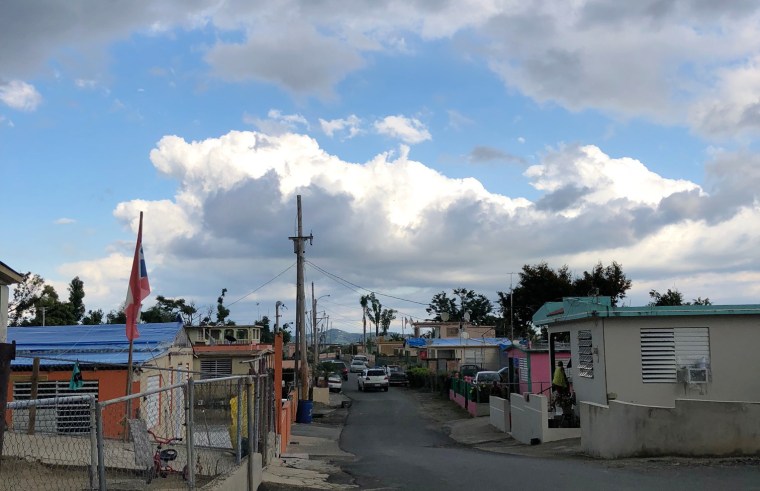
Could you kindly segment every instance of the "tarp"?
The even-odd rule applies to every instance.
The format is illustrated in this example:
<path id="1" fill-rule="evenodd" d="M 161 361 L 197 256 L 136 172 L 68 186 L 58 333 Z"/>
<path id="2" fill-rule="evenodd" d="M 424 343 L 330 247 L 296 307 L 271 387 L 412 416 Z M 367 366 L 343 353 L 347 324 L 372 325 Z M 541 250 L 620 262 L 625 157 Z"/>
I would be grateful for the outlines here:
<path id="1" fill-rule="evenodd" d="M 72 365 L 71 361 L 45 360 L 46 357 L 68 360 L 78 360 L 81 364 L 126 364 L 128 360 L 129 342 L 125 335 L 125 324 L 96 325 L 8 327 L 8 342 L 16 342 L 16 358 L 11 364 L 15 366 L 31 365 L 33 357 L 41 357 L 41 365 Z M 183 327 L 181 322 L 139 324 L 140 337 L 135 339 L 133 345 L 133 363 L 138 364 L 150 360 L 165 353 L 174 343 Z"/>
<path id="2" fill-rule="evenodd" d="M 424 348 L 426 345 L 427 339 L 425 338 L 409 338 L 405 341 L 406 343 L 406 347 L 413 348 Z"/>

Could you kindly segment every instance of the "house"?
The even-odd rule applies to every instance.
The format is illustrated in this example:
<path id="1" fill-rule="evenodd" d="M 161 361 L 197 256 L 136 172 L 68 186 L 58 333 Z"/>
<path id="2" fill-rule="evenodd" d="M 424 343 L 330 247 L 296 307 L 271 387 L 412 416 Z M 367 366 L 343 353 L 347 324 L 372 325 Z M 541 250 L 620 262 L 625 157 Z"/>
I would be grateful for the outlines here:
<path id="1" fill-rule="evenodd" d="M 693 305 L 675 306 L 613 307 L 609 297 L 566 298 L 561 302 L 546 303 L 533 317 L 533 324 L 547 327 L 551 345 L 566 339 L 570 344 L 574 373 L 573 386 L 578 399 L 603 404 L 613 399 L 637 404 L 672 405 L 676 398 L 733 401 L 760 400 L 760 380 L 748 362 L 756 359 L 756 350 L 760 342 L 760 305 Z"/>
<path id="2" fill-rule="evenodd" d="M 613 306 L 610 297 L 573 297 L 545 304 L 533 317 L 534 325 L 548 328 L 551 365 L 557 357 L 556 343 L 570 343 L 574 387 L 580 415 L 582 450 L 592 455 L 606 458 L 663 455 L 715 456 L 720 455 L 754 455 L 760 452 L 760 383 L 756 353 L 760 340 L 760 305 L 700 305 L 621 307 Z"/>
<path id="3" fill-rule="evenodd" d="M 236 375 L 248 375 L 250 367 L 247 362 L 262 351 L 271 347 L 271 345 L 260 345 L 261 327 L 256 325 L 242 325 L 240 326 L 185 326 L 188 337 L 192 344 L 194 354 L 193 359 L 193 370 L 201 373 L 200 378 L 212 378 Z"/>
<path id="4" fill-rule="evenodd" d="M 498 370 L 500 366 L 499 357 L 502 350 L 512 342 L 502 338 L 490 338 L 486 337 L 470 338 L 464 337 L 462 338 L 442 338 L 426 339 L 425 349 L 418 348 L 420 361 L 425 361 L 429 367 L 437 371 L 455 371 L 462 364 L 476 364 L 486 370 Z"/>
<path id="5" fill-rule="evenodd" d="M 16 357 L 13 361 L 7 397 L 9 401 L 30 399 L 35 385 L 38 399 L 72 395 L 94 394 L 99 402 L 114 399 L 126 395 L 129 342 L 126 337 L 124 324 L 8 327 L 8 340 L 16 342 Z M 131 393 L 137 393 L 170 385 L 186 380 L 192 365 L 191 347 L 180 322 L 138 324 L 140 336 L 134 340 L 132 358 L 135 375 Z M 162 423 L 164 418 L 184 422 L 184 403 L 180 390 L 165 399 L 145 406 L 161 409 L 141 413 L 150 428 Z M 104 411 L 103 424 L 106 437 L 116 437 L 123 433 L 123 407 L 115 405 Z M 89 428 L 89 411 L 71 411 L 70 407 L 68 413 L 50 414 L 48 418 L 59 419 L 56 424 L 78 427 L 78 423 L 70 418 L 85 418 L 80 427 Z M 28 421 L 28 409 L 18 409 L 7 412 L 6 417 L 16 429 L 26 428 Z M 84 384 L 80 389 L 71 389 L 69 385 L 75 363 L 79 366 Z M 38 429 L 51 422 L 38 415 L 36 421 Z M 132 409 L 139 412 L 139 403 Z M 34 369 L 37 358 L 39 367 Z M 109 413 L 121 411 L 120 415 Z"/>
<path id="6" fill-rule="evenodd" d="M 568 344 L 555 343 L 554 364 L 550 359 L 549 344 L 544 342 L 538 342 L 527 344 L 509 344 L 503 352 L 505 358 L 502 366 L 509 367 L 508 374 L 511 392 L 524 393 L 545 393 L 551 390 L 551 383 L 553 372 L 552 366 L 556 367 L 558 362 L 562 361 L 564 366 L 568 366 L 570 359 L 570 350 Z M 572 379 L 572 367 L 566 370 L 568 379 Z"/>
<path id="7" fill-rule="evenodd" d="M 9 285 L 19 283 L 24 280 L 22 275 L 15 271 L 4 263 L 0 261 L 0 342 L 5 342 L 6 340 L 5 335 L 8 323 L 9 286 Z"/>

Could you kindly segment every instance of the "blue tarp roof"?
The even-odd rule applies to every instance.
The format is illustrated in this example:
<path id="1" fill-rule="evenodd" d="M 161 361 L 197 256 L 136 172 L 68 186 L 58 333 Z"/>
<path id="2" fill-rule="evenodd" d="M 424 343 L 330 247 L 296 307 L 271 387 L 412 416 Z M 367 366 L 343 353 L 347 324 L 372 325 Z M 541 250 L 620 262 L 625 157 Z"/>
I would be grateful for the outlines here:
<path id="1" fill-rule="evenodd" d="M 434 347 L 457 346 L 475 347 L 509 345 L 510 340 L 505 338 L 481 337 L 473 337 L 471 338 L 436 338 L 430 340 L 430 346 Z"/>
<path id="2" fill-rule="evenodd" d="M 426 338 L 408 338 L 406 341 L 406 346 L 412 348 L 416 348 L 425 347 L 426 345 Z"/>
<path id="3" fill-rule="evenodd" d="M 82 364 L 128 364 L 129 342 L 126 337 L 126 324 L 105 324 L 96 325 L 8 327 L 8 342 L 16 341 L 16 358 L 11 364 L 15 366 L 31 365 L 33 357 L 41 357 L 41 365 L 64 365 L 71 364 L 71 360 L 77 360 Z M 174 343 L 183 327 L 181 321 L 168 323 L 151 323 L 138 325 L 140 336 L 133 341 L 133 363 L 138 364 L 148 361 L 166 352 Z M 45 357 L 61 359 L 51 361 Z"/>

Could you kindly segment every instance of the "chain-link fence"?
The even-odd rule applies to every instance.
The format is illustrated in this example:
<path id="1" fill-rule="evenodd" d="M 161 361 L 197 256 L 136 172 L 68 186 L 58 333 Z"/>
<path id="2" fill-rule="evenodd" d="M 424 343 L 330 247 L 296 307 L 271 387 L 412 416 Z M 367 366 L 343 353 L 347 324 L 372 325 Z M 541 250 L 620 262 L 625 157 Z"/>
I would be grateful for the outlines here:
<path id="1" fill-rule="evenodd" d="M 193 380 L 162 387 L 160 381 L 148 382 L 149 389 L 144 392 L 98 403 L 94 395 L 86 395 L 15 401 L 8 403 L 8 427 L 4 435 L 3 457 L 0 463 L 0 490 L 165 489 L 196 489 L 235 468 L 249 452 L 262 453 L 265 464 L 271 444 L 269 434 L 275 430 L 273 376 L 267 369 L 264 374 Z"/>
<path id="2" fill-rule="evenodd" d="M 3 457 L 0 469 L 0 490 L 48 490 L 97 489 L 97 446 L 95 426 L 95 397 L 91 395 L 79 395 L 49 398 L 18 400 L 8 403 L 6 417 L 8 425 L 3 438 Z"/>

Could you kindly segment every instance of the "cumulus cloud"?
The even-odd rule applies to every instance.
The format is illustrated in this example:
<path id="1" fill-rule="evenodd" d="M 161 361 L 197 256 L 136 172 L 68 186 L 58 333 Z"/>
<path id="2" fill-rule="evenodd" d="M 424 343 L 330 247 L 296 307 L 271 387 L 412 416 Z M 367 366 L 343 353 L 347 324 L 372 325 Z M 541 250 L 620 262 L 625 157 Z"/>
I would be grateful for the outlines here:
<path id="1" fill-rule="evenodd" d="M 33 111 L 42 103 L 42 96 L 34 86 L 23 81 L 18 80 L 14 80 L 6 83 L 0 83 L 0 101 L 14 109 L 24 111 Z"/>
<path id="2" fill-rule="evenodd" d="M 332 137 L 337 133 L 345 134 L 345 138 L 349 139 L 354 137 L 361 133 L 361 119 L 352 114 L 346 118 L 344 118 L 329 120 L 319 119 L 321 129 L 327 136 Z"/>
<path id="3" fill-rule="evenodd" d="M 252 125 L 263 132 L 270 134 L 281 134 L 286 132 L 295 131 L 304 128 L 308 130 L 310 126 L 307 119 L 303 116 L 299 114 L 283 114 L 279 109 L 270 109 L 267 114 L 267 118 L 259 118 L 245 113 L 242 120 L 247 124 Z"/>
<path id="4" fill-rule="evenodd" d="M 409 118 L 402 115 L 396 115 L 394 116 L 388 116 L 374 123 L 374 127 L 377 133 L 393 138 L 398 139 L 406 143 L 413 144 L 420 143 L 427 140 L 431 140 L 432 136 L 423 123 L 415 118 Z"/>
<path id="5" fill-rule="evenodd" d="M 293 235 L 296 195 L 303 195 L 304 226 L 315 235 L 307 253 L 311 263 L 365 287 L 368 278 L 378 278 L 371 287 L 380 291 L 414 291 L 414 300 L 425 301 L 453 284 L 462 284 L 490 295 L 504 287 L 504 273 L 545 260 L 555 267 L 568 264 L 577 274 L 599 262 L 619 261 L 634 282 L 632 297 L 645 304 L 647 290 L 699 279 L 699 286 L 717 270 L 725 275 L 716 286 L 706 282 L 703 290 L 682 292 L 721 301 L 732 278 L 746 285 L 760 267 L 755 250 L 760 237 L 760 208 L 750 190 L 760 182 L 760 177 L 740 172 L 760 165 L 744 161 L 741 155 L 719 154 L 711 164 L 710 194 L 692 182 L 665 178 L 649 170 L 644 163 L 626 157 L 613 158 L 594 146 L 567 145 L 546 151 L 524 174 L 539 195 L 535 201 L 492 193 L 475 179 L 452 179 L 411 158 L 407 147 L 377 155 L 366 162 L 348 162 L 326 152 L 313 138 L 293 133 L 270 135 L 258 132 L 234 131 L 219 137 L 190 142 L 176 136 L 163 137 L 149 156 L 157 171 L 178 184 L 175 197 L 158 201 L 138 200 L 121 203 L 113 214 L 135 234 L 140 210 L 145 212 L 144 239 L 149 266 L 172 298 L 216 298 L 223 287 L 241 297 L 292 266 L 294 259 L 288 237 Z M 92 264 L 77 264 L 78 270 L 94 275 L 84 279 L 105 296 L 110 287 L 114 300 L 120 302 L 127 269 L 107 272 L 103 262 L 127 265 L 133 243 L 118 244 L 112 256 Z M 289 278 L 273 282 L 270 291 L 288 291 Z M 352 291 L 330 293 L 335 297 L 356 295 Z M 311 269 L 311 276 L 327 279 L 319 270 Z M 722 214 L 709 211 L 721 206 Z M 723 175 L 747 177 L 722 179 Z"/>

